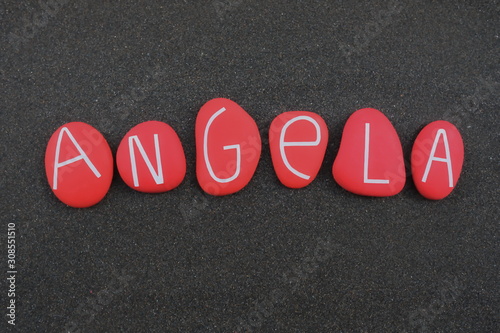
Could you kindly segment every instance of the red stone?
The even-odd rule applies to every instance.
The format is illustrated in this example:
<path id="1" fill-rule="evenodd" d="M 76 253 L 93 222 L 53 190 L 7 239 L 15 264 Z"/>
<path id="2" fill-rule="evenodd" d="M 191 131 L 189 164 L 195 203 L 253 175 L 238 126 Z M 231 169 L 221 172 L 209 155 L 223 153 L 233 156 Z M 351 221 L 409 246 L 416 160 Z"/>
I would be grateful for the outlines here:
<path id="1" fill-rule="evenodd" d="M 325 155 L 328 139 L 328 129 L 323 119 L 318 115 L 314 113 L 305 111 L 289 111 L 281 114 L 275 118 L 271 124 L 269 132 L 269 142 L 272 159 L 275 171 L 282 184 L 290 188 L 301 188 L 307 186 L 314 180 L 318 173 Z"/>
<path id="2" fill-rule="evenodd" d="M 128 186 L 140 192 L 153 193 L 159 193 L 168 191 L 177 187 L 184 179 L 186 172 L 186 161 L 183 148 L 180 140 L 177 134 L 172 127 L 165 123 L 157 121 L 148 121 L 139 124 L 132 128 L 123 138 L 118 148 L 116 158 L 118 171 L 121 177 Z"/>
<path id="3" fill-rule="evenodd" d="M 377 110 L 369 108 L 365 108 L 352 113 L 344 128 L 340 148 L 332 169 L 333 175 L 338 184 L 346 190 L 359 195 L 381 197 L 391 196 L 397 194 L 403 189 L 406 179 L 406 174 L 401 143 L 395 128 L 384 114 Z"/>
<path id="4" fill-rule="evenodd" d="M 201 108 L 197 116 L 195 129 L 196 141 L 196 170 L 198 182 L 203 190 L 212 195 L 226 195 L 234 193 L 245 187 L 251 179 L 256 169 L 261 153 L 261 140 L 258 128 L 252 117 L 233 101 L 222 98 L 218 98 L 209 101 Z"/>
<path id="5" fill-rule="evenodd" d="M 50 186 L 55 195 L 64 203 L 75 208 L 83 208 L 92 206 L 101 201 L 108 191 L 112 180 L 113 172 L 113 157 L 109 146 L 105 139 L 100 132 L 88 124 L 80 122 L 71 122 L 62 126 L 54 132 L 48 143 L 45 156 L 45 166 L 47 178 Z"/>
<path id="6" fill-rule="evenodd" d="M 423 128 L 415 140 L 412 151 L 411 158 L 412 176 L 417 189 L 425 198 L 436 200 L 442 199 L 449 195 L 455 187 L 460 176 L 464 158 L 464 147 L 461 135 L 457 128 L 452 124 L 446 121 L 434 121 Z"/>

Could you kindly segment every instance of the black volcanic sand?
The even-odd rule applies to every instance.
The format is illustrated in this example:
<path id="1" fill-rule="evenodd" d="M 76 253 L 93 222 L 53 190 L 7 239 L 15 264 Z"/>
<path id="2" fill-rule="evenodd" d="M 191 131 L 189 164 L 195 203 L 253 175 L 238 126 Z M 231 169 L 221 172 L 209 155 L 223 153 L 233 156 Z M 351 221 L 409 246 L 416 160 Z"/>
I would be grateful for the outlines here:
<path id="1" fill-rule="evenodd" d="M 20 1 L 7 0 L 0 3 L 1 169 L 2 263 L 4 270 L 1 285 L 2 329 L 28 332 L 499 332 L 499 125 L 499 5 L 493 1 L 206 1 L 133 1 L 76 3 L 64 0 Z M 126 186 L 116 173 L 109 193 L 101 203 L 89 209 L 72 209 L 58 201 L 47 184 L 44 167 L 44 152 L 50 135 L 65 122 L 83 121 L 101 130 L 115 153 L 122 136 L 133 126 L 148 119 L 167 122 L 180 134 L 188 162 L 187 178 L 176 190 L 158 195 L 139 194 Z M 428 201 L 417 192 L 409 176 L 404 191 L 392 198 L 370 198 L 353 195 L 340 188 L 332 178 L 331 167 L 339 146 L 343 126 L 351 113 L 365 106 L 379 109 L 390 119 L 399 133 L 407 159 L 418 132 L 429 122 L 441 119 L 453 122 L 462 133 L 467 153 L 462 176 L 454 192 L 443 201 Z M 242 192 L 224 197 L 205 196 L 196 182 L 194 128 L 197 111 L 207 100 L 222 96 L 236 101 L 255 119 L 263 137 L 263 154 L 254 178 Z M 317 179 L 305 189 L 291 190 L 281 185 L 274 174 L 266 135 L 274 116 L 289 110 L 305 110 L 320 113 L 331 130 L 327 155 Z M 16 224 L 16 326 L 7 324 L 7 223 Z"/>

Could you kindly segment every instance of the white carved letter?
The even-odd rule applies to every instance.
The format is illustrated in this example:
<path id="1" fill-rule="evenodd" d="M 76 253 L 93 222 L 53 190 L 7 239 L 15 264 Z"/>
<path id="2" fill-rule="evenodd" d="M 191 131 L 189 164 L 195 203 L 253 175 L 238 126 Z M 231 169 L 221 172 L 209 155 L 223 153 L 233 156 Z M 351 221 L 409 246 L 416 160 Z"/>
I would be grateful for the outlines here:
<path id="1" fill-rule="evenodd" d="M 137 135 L 129 137 L 129 150 L 132 172 L 134 184 L 135 188 L 139 186 L 136 163 L 135 154 L 133 145 L 135 141 L 135 143 L 152 176 L 154 180 L 157 185 L 164 183 L 164 179 L 163 174 L 161 160 L 159 143 L 158 134 L 154 134 L 155 153 L 157 164 L 157 171 L 155 171 L 148 156 L 147 155 Z"/>
<path id="2" fill-rule="evenodd" d="M 306 180 L 310 179 L 310 176 L 302 173 L 297 170 L 291 166 L 287 158 L 285 151 L 285 147 L 290 146 L 318 146 L 321 140 L 321 132 L 320 127 L 316 120 L 311 117 L 307 116 L 298 116 L 291 119 L 284 125 L 280 135 L 280 140 L 279 144 L 281 157 L 285 165 L 292 173 L 301 178 Z M 315 141 L 295 142 L 285 142 L 285 138 L 286 132 L 289 126 L 295 122 L 301 120 L 308 121 L 313 124 L 316 130 L 316 137 Z"/>
<path id="3" fill-rule="evenodd" d="M 389 180 L 385 179 L 369 179 L 368 176 L 369 162 L 368 164 L 369 158 L 370 136 L 370 123 L 365 123 L 365 139 L 364 160 L 364 183 L 371 184 L 389 184 Z"/>
<path id="4" fill-rule="evenodd" d="M 55 155 L 54 165 L 53 184 L 53 190 L 57 190 L 58 180 L 58 168 L 65 166 L 83 159 L 89 168 L 90 168 L 97 178 L 101 178 L 101 175 L 78 143 L 75 139 L 67 127 L 63 127 L 60 132 L 58 138 L 56 146 Z M 80 155 L 62 162 L 59 162 L 60 148 L 62 139 L 64 132 L 68 136 L 71 141 L 80 154 Z"/>
<path id="5" fill-rule="evenodd" d="M 209 160 L 208 153 L 208 135 L 210 127 L 214 120 L 221 114 L 227 110 L 225 108 L 221 108 L 221 109 L 211 116 L 206 126 L 204 133 L 204 140 L 203 144 L 204 160 L 210 175 L 214 180 L 220 183 L 227 183 L 232 181 L 238 177 L 240 173 L 241 167 L 241 148 L 239 144 L 223 146 L 223 150 L 236 149 L 236 168 L 235 172 L 231 177 L 227 178 L 219 178 L 215 175 Z"/>
<path id="6" fill-rule="evenodd" d="M 451 157 L 446 131 L 443 129 L 438 129 L 433 145 L 426 167 L 422 180 L 425 183 L 427 180 L 430 170 L 433 161 L 443 162 L 447 163 L 449 183 L 449 187 L 453 187 L 453 177 Z M 441 135 L 443 136 L 443 140 L 444 144 L 446 157 L 444 158 L 435 157 L 435 154 L 438 142 Z"/>

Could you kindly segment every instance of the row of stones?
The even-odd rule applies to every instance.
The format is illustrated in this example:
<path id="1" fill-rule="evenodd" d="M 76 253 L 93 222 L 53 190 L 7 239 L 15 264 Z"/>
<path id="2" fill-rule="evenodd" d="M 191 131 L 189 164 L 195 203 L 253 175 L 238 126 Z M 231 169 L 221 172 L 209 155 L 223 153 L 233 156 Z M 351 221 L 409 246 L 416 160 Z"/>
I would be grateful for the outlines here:
<path id="1" fill-rule="evenodd" d="M 203 190 L 212 195 L 226 195 L 234 193 L 245 187 L 254 175 L 261 154 L 262 144 L 258 128 L 252 117 L 235 102 L 221 97 L 206 103 L 198 113 L 195 126 L 196 146 L 196 171 L 198 182 Z M 353 112 L 345 125 L 338 154 L 333 164 L 332 173 L 337 183 L 346 190 L 359 195 L 382 197 L 398 194 L 405 186 L 406 176 L 402 147 L 398 134 L 388 118 L 378 110 L 367 108 Z M 54 132 L 47 146 L 45 160 L 47 178 L 52 190 L 61 201 L 72 207 L 82 208 L 96 205 L 108 192 L 113 175 L 113 157 L 110 147 L 101 133 L 90 125 L 80 122 L 72 122 L 62 126 Z M 172 127 L 165 123 L 157 121 L 147 121 L 132 128 L 123 138 L 116 153 L 116 162 L 120 176 L 129 187 L 142 192 L 157 193 L 172 190 L 182 182 L 186 173 L 186 160 L 181 141 Z M 281 114 L 274 119 L 269 129 L 269 144 L 274 169 L 281 183 L 290 188 L 301 188 L 310 184 L 317 176 L 325 155 L 328 139 L 328 131 L 325 121 L 317 114 L 305 111 L 289 111 Z M 426 125 L 415 140 L 411 155 L 412 176 L 418 191 L 426 198 L 436 200 L 444 198 L 449 195 L 456 185 L 463 165 L 464 149 L 461 135 L 455 126 L 445 121 L 436 121 Z"/>

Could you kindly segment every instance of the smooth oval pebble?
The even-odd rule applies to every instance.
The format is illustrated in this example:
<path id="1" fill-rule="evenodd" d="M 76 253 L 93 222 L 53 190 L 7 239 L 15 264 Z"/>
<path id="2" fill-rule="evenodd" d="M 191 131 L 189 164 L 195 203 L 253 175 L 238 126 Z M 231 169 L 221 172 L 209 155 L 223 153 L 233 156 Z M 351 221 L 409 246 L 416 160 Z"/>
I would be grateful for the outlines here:
<path id="1" fill-rule="evenodd" d="M 464 147 L 462 138 L 457 128 L 452 124 L 446 121 L 434 121 L 423 128 L 417 137 L 414 143 L 411 156 L 411 166 L 413 179 L 417 189 L 425 198 L 436 200 L 442 199 L 449 195 L 455 187 L 459 179 L 463 164 L 464 156 Z"/>
<path id="2" fill-rule="evenodd" d="M 164 122 L 156 121 L 148 121 L 139 124 L 131 128 L 123 138 L 118 148 L 116 158 L 118 171 L 124 182 L 131 188 L 141 192 L 152 193 L 159 193 L 168 191 L 173 189 L 180 185 L 184 178 L 186 173 L 186 161 L 182 144 L 177 134 L 173 128 Z"/>
<path id="3" fill-rule="evenodd" d="M 259 131 L 255 122 L 251 116 L 236 103 L 228 99 L 222 98 L 217 98 L 207 102 L 200 110 L 197 116 L 195 128 L 196 144 L 196 171 L 198 182 L 203 190 L 212 195 L 226 195 L 234 193 L 245 187 L 253 176 L 260 158 L 261 150 L 261 140 Z"/>
<path id="4" fill-rule="evenodd" d="M 370 108 L 365 108 L 354 112 L 348 119 L 344 128 L 339 151 L 332 168 L 333 175 L 337 183 L 346 190 L 359 195 L 381 197 L 391 196 L 397 194 L 403 189 L 406 179 L 406 175 L 402 148 L 398 134 L 388 118 L 380 111 Z"/>
<path id="5" fill-rule="evenodd" d="M 113 157 L 109 146 L 102 134 L 95 128 L 83 122 L 70 122 L 57 129 L 51 137 L 46 148 L 45 163 L 46 174 L 50 186 L 55 195 L 64 203 L 75 208 L 86 208 L 94 205 L 101 201 L 108 191 L 112 180 L 113 172 Z"/>
<path id="6" fill-rule="evenodd" d="M 271 155 L 274 168 L 277 176 L 282 184 L 290 188 L 301 188 L 310 184 L 316 177 L 319 171 L 325 155 L 328 139 L 328 130 L 325 121 L 318 115 L 314 113 L 305 111 L 290 111 L 281 114 L 275 118 L 271 124 L 269 132 L 269 142 Z"/>

